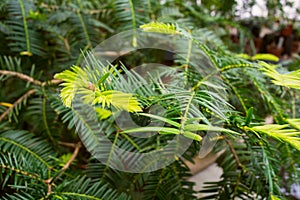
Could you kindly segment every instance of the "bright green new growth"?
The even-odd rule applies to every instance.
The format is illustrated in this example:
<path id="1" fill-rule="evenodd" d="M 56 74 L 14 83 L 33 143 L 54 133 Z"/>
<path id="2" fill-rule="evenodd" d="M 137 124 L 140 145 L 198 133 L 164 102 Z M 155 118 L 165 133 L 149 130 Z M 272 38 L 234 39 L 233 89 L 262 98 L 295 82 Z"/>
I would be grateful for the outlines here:
<path id="1" fill-rule="evenodd" d="M 263 66 L 262 70 L 264 73 L 265 74 L 271 78 L 272 78 L 272 82 L 277 85 L 283 86 L 291 88 L 300 89 L 300 70 L 297 70 L 287 74 L 281 74 L 275 70 L 276 66 L 275 65 L 271 65 L 264 62 L 260 62 L 260 65 Z"/>
<path id="2" fill-rule="evenodd" d="M 95 97 L 95 98 L 92 104 L 97 104 L 97 103 L 102 105 L 102 107 L 110 107 L 110 105 L 112 105 L 116 108 L 120 110 L 124 110 L 130 112 L 138 112 L 143 110 L 140 107 L 138 102 L 134 96 L 133 98 L 133 94 L 125 93 L 118 91 L 111 90 L 105 91 L 102 92 L 97 89 L 96 88 Z"/>
<path id="3" fill-rule="evenodd" d="M 148 32 L 153 32 L 167 34 L 179 34 L 179 33 L 176 28 L 174 24 L 168 24 L 157 22 L 152 22 L 150 23 L 141 25 L 140 27 L 143 31 Z"/>
<path id="4" fill-rule="evenodd" d="M 71 107 L 72 101 L 76 94 L 83 94 L 82 98 L 84 103 L 94 105 L 101 105 L 103 109 L 96 108 L 97 113 L 99 114 L 101 119 L 107 118 L 111 113 L 111 112 L 105 109 L 112 106 L 119 110 L 124 110 L 128 112 L 138 112 L 142 110 L 133 94 L 125 93 L 119 91 L 111 90 L 105 90 L 97 85 L 90 83 L 89 76 L 88 72 L 77 66 L 73 66 L 70 70 L 66 70 L 62 72 L 55 75 L 55 79 L 59 79 L 65 81 L 60 85 L 64 87 L 63 88 L 60 95 L 65 106 L 67 107 Z M 107 77 L 107 74 L 105 74 L 96 82 L 102 82 L 103 76 Z"/>
<path id="5" fill-rule="evenodd" d="M 279 140 L 282 142 L 286 142 L 293 146 L 295 148 L 299 150 L 300 150 L 300 137 L 299 139 L 300 132 L 294 129 L 289 128 L 288 129 L 289 125 L 284 125 L 272 124 L 268 124 L 270 125 L 257 126 L 250 128 L 250 130 L 260 132 L 265 134 L 269 136 Z"/>
<path id="6" fill-rule="evenodd" d="M 87 75 L 81 68 L 77 66 L 73 66 L 70 70 L 66 70 L 62 72 L 55 75 L 54 77 L 55 79 L 59 79 L 64 81 L 65 82 L 60 85 L 64 86 L 62 90 L 60 95 L 65 106 L 67 107 L 71 107 L 72 101 L 78 89 L 88 88 L 89 84 Z"/>
<path id="7" fill-rule="evenodd" d="M 276 56 L 272 54 L 257 54 L 251 58 L 254 60 L 264 60 L 278 62 L 279 60 L 280 59 Z"/>
<path id="8" fill-rule="evenodd" d="M 300 118 L 297 118 L 293 119 L 286 119 L 287 123 L 288 123 L 295 128 L 299 130 L 300 130 Z"/>
<path id="9" fill-rule="evenodd" d="M 279 58 L 276 56 L 272 54 L 264 53 L 260 53 L 262 54 L 257 54 L 253 56 L 249 56 L 248 54 L 237 54 L 238 57 L 243 58 L 249 60 L 255 61 L 260 60 L 270 61 L 277 62 L 279 61 Z"/>
<path id="10" fill-rule="evenodd" d="M 144 1 L 122 0 L 104 1 L 100 4 L 90 0 L 82 1 L 43 1 L 5 0 L 0 3 L 2 20 L 0 24 L 1 43 L 0 70 L 1 91 L 0 114 L 0 195 L 4 199 L 112 199 L 125 200 L 141 198 L 146 199 L 196 199 L 201 192 L 211 196 L 203 199 L 292 199 L 281 190 L 289 191 L 291 183 L 297 183 L 299 179 L 299 133 L 300 129 L 299 108 L 299 91 L 291 89 L 299 89 L 299 77 L 296 72 L 288 74 L 281 72 L 287 70 L 278 64 L 278 69 L 256 62 L 260 60 L 277 61 L 275 57 L 269 55 L 239 56 L 228 50 L 237 48 L 244 50 L 247 29 L 237 26 L 241 42 L 237 44 L 229 43 L 224 31 L 228 26 L 237 25 L 236 21 L 227 19 L 218 13 L 214 16 L 205 10 L 205 6 L 197 6 L 196 1 Z M 83 68 L 72 67 L 67 74 L 60 73 L 61 69 L 82 63 L 83 56 L 80 49 L 84 51 L 109 37 L 122 31 L 135 30 L 130 41 L 133 45 L 137 44 L 136 29 L 146 22 L 140 31 L 185 36 L 201 45 L 208 62 L 220 70 L 220 81 L 224 82 L 227 93 L 225 98 L 216 96 L 230 102 L 234 108 L 228 112 L 215 105 L 211 105 L 211 99 L 202 97 L 206 95 L 202 90 L 217 84 L 204 80 L 200 73 L 194 73 L 191 69 L 194 52 L 188 49 L 193 45 L 182 45 L 183 58 L 176 60 L 173 67 L 178 69 L 180 82 L 197 84 L 195 97 L 181 90 L 176 100 L 172 99 L 172 94 L 147 93 L 149 88 L 134 90 L 124 81 L 116 80 L 121 87 L 111 84 L 113 71 L 105 70 L 94 76 Z M 121 147 L 128 151 L 146 153 L 154 149 L 164 148 L 170 139 L 180 134 L 194 140 L 187 151 L 172 164 L 154 172 L 132 174 L 112 169 L 92 157 L 83 150 L 77 151 L 78 155 L 73 157 L 78 149 L 76 144 L 81 138 L 77 136 L 75 125 L 85 125 L 86 121 L 77 117 L 76 110 L 70 108 L 77 92 L 92 109 L 88 111 L 95 113 L 101 121 L 98 125 L 105 129 L 105 133 L 115 146 Z M 192 160 L 204 145 L 210 130 L 220 135 L 212 135 L 218 142 L 213 149 L 221 154 L 216 163 L 223 169 L 222 180 L 204 184 L 204 191 L 195 191 L 192 182 L 188 180 L 190 173 L 183 160 Z M 117 112 L 143 109 L 158 103 L 169 111 L 165 117 L 138 112 L 129 114 L 138 122 L 145 118 L 165 122 L 159 127 L 140 126 L 141 134 L 150 130 L 161 131 L 152 138 L 136 138 L 130 134 L 134 129 L 122 131 L 115 127 L 110 117 Z M 224 113 L 224 128 L 209 126 L 206 122 L 213 116 L 218 116 Z M 54 73 L 59 73 L 55 77 L 63 80 L 61 98 L 57 94 L 57 80 L 51 80 Z M 273 116 L 275 125 L 256 126 L 267 116 Z M 93 146 L 97 143 L 98 138 L 87 141 Z M 123 105 L 122 102 L 133 102 L 132 107 Z M 170 24 L 158 23 L 148 23 L 152 21 L 163 21 Z M 125 98 L 115 103 L 115 96 Z M 300 64 L 293 61 L 295 70 Z M 270 85 L 269 77 L 276 83 Z M 181 102 L 181 108 L 175 101 Z M 87 65 L 93 66 L 93 62 Z"/>

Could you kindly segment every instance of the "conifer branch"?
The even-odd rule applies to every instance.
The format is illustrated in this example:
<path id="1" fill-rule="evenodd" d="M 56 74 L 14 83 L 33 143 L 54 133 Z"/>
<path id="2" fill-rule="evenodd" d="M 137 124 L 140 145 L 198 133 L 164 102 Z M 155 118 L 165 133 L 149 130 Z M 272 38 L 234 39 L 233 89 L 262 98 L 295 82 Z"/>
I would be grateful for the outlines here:
<path id="1" fill-rule="evenodd" d="M 59 174 L 44 181 L 48 186 L 48 190 L 47 195 L 50 195 L 52 192 L 52 186 L 55 181 L 68 169 L 73 161 L 74 161 L 78 154 L 81 147 L 82 147 L 82 143 L 80 142 L 79 142 L 75 145 L 75 149 L 72 154 L 72 155 L 68 161 L 61 169 L 59 173 Z"/>
<path id="2" fill-rule="evenodd" d="M 33 94 L 37 91 L 36 89 L 32 89 L 28 91 L 15 101 L 5 112 L 1 114 L 0 118 L 0 122 L 9 114 L 11 110 L 12 110 L 25 99 Z"/>

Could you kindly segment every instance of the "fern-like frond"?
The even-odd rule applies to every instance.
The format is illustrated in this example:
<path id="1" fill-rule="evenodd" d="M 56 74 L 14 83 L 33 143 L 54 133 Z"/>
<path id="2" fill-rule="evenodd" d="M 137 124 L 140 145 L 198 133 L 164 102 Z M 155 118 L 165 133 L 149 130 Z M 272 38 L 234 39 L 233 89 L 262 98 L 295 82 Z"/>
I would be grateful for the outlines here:
<path id="1" fill-rule="evenodd" d="M 9 43 L 9 44 L 14 52 L 21 54 L 19 55 L 31 56 L 34 54 L 42 56 L 46 54 L 45 53 L 42 48 L 43 44 L 40 38 L 39 34 L 34 27 L 33 23 L 28 20 L 29 11 L 35 10 L 34 4 L 30 1 L 17 0 L 9 1 L 8 11 L 10 16 L 6 23 L 7 23 L 10 30 L 9 34 L 6 39 L 13 41 Z"/>
<path id="2" fill-rule="evenodd" d="M 287 124 L 288 123 L 295 128 L 299 130 L 300 130 L 300 119 L 298 118 L 294 118 L 296 119 L 286 119 Z"/>
<path id="3" fill-rule="evenodd" d="M 42 180 L 47 178 L 48 174 L 47 168 L 44 168 L 38 164 L 40 163 L 33 159 L 25 159 L 25 157 L 21 156 L 16 156 L 14 152 L 5 152 L 7 153 L 2 153 L 0 156 L 0 166 L 1 170 L 0 177 L 0 183 L 2 188 L 12 188 L 23 185 L 39 184 L 40 185 L 39 189 L 40 189 L 46 186 L 45 185 Z M 16 177 L 13 181 L 13 185 L 12 183 L 10 179 L 10 178 L 12 174 Z"/>
<path id="4" fill-rule="evenodd" d="M 67 124 L 67 127 L 69 130 L 75 127 L 75 124 L 73 116 L 72 109 L 65 106 L 63 102 L 61 100 L 57 94 L 57 97 L 52 100 L 51 106 L 59 116 L 64 124 Z"/>
<path id="5" fill-rule="evenodd" d="M 125 110 L 129 112 L 135 112 L 142 111 L 137 100 L 133 96 L 133 94 L 130 94 L 117 91 L 113 91 L 107 90 L 109 91 L 102 91 L 104 92 L 96 91 L 95 96 L 95 100 L 94 98 L 93 104 L 95 104 L 97 103 L 102 105 L 102 107 L 110 106 L 111 105 L 120 110 Z"/>
<path id="6" fill-rule="evenodd" d="M 272 194 L 280 194 L 280 189 L 277 181 L 273 179 L 277 176 L 274 174 L 279 172 L 273 167 L 279 164 L 274 157 L 274 154 L 268 151 L 275 151 L 275 149 L 264 149 L 264 146 L 256 146 L 258 139 L 251 136 L 244 141 L 237 141 L 237 139 L 233 139 L 226 138 L 226 147 L 222 146 L 223 152 L 217 160 L 218 165 L 224 170 L 220 181 L 205 183 L 204 190 L 200 191 L 203 195 L 203 199 L 233 199 L 237 198 L 244 199 L 262 199 L 262 197 Z"/>
<path id="7" fill-rule="evenodd" d="M 137 30 L 140 25 L 144 22 L 149 22 L 150 20 L 149 16 L 147 12 L 148 12 L 146 1 L 126 0 L 117 0 L 115 1 L 116 17 L 119 23 L 119 30 L 122 31 L 131 30 L 133 31 L 131 43 L 134 48 L 137 44 Z"/>
<path id="8" fill-rule="evenodd" d="M 269 124 L 271 125 L 256 126 L 248 129 L 255 132 L 260 132 L 265 134 L 269 136 L 279 140 L 279 141 L 288 143 L 298 150 L 300 150 L 300 136 L 299 138 L 300 132 L 294 129 L 288 128 L 289 125 L 283 125 L 273 124 Z"/>
<path id="9" fill-rule="evenodd" d="M 180 33 L 176 30 L 176 26 L 173 24 L 168 24 L 157 22 L 152 22 L 150 23 L 141 25 L 140 27 L 143 31 L 148 32 L 152 32 L 168 34 L 178 34 Z"/>
<path id="10" fill-rule="evenodd" d="M 148 184 L 145 187 L 145 195 L 144 199 L 182 199 L 196 199 L 196 194 L 192 190 L 194 183 L 187 180 L 181 179 L 190 175 L 188 168 L 180 161 L 176 161 L 171 165 L 169 169 L 163 169 L 153 173 L 145 180 Z M 168 191 L 167 187 L 168 188 L 172 188 L 173 190 Z"/>
<path id="11" fill-rule="evenodd" d="M 11 131 L 6 131 L 1 133 L 0 136 L 0 147 L 2 152 L 14 152 L 14 153 L 20 161 L 23 157 L 27 160 L 29 160 L 34 159 L 39 162 L 39 165 L 43 165 L 50 170 L 51 166 L 52 161 L 51 157 L 56 155 L 52 147 L 44 140 L 40 138 L 36 137 L 32 134 L 27 132 L 28 131 L 19 131 L 9 130 Z"/>
<path id="12" fill-rule="evenodd" d="M 22 72 L 21 61 L 22 60 L 18 57 L 6 56 L 0 56 L 0 68 L 4 70 L 7 70 L 17 72 Z"/>
<path id="13" fill-rule="evenodd" d="M 237 57 L 247 59 L 245 60 L 259 61 L 259 60 L 263 61 L 267 61 L 278 62 L 279 60 L 280 59 L 276 56 L 272 54 L 264 53 L 260 53 L 258 54 L 253 55 L 255 56 L 250 56 L 247 54 L 237 54 Z"/>
<path id="14" fill-rule="evenodd" d="M 88 74 L 81 68 L 77 66 L 73 66 L 70 70 L 66 70 L 62 72 L 55 75 L 54 77 L 55 79 L 59 79 L 64 81 L 65 82 L 59 85 L 64 86 L 61 92 L 61 97 L 64 104 L 68 107 L 70 107 L 75 96 L 78 91 L 81 90 L 81 92 L 88 92 L 89 90 L 90 83 L 88 79 Z"/>
<path id="15" fill-rule="evenodd" d="M 265 74 L 271 78 L 273 83 L 277 85 L 283 86 L 291 88 L 300 89 L 300 70 L 298 70 L 291 72 L 287 74 L 281 74 L 275 70 L 275 67 L 277 66 L 273 66 L 269 64 L 262 62 L 261 61 L 260 65 L 263 66 L 262 70 L 264 73 Z"/>
<path id="16" fill-rule="evenodd" d="M 284 120 L 284 112 L 282 106 L 279 105 L 278 98 L 277 98 L 270 92 L 268 87 L 267 86 L 267 81 L 264 77 L 263 74 L 258 73 L 256 69 L 253 69 L 251 68 L 246 71 L 245 69 L 244 71 L 250 79 L 253 84 L 258 92 L 259 92 L 259 95 L 263 97 L 263 99 L 267 101 L 269 109 L 276 112 L 281 120 Z"/>
<path id="17" fill-rule="evenodd" d="M 23 199 L 30 200 L 34 200 L 36 199 L 34 194 L 30 195 L 32 194 L 28 194 L 28 192 L 25 192 L 23 191 L 18 193 L 12 194 L 8 194 L 8 195 L 4 197 L 3 196 L 4 200 L 18 200 Z M 33 190 L 35 189 L 31 188 L 29 189 L 33 189 Z"/>
<path id="18" fill-rule="evenodd" d="M 64 103 L 67 107 L 70 107 L 73 100 L 76 94 L 80 94 L 84 95 L 82 98 L 85 103 L 93 104 L 100 104 L 103 108 L 113 106 L 118 109 L 125 110 L 131 112 L 136 112 L 141 111 L 138 101 L 133 96 L 133 94 L 125 93 L 119 91 L 109 90 L 104 90 L 100 87 L 91 83 L 94 81 L 87 78 L 93 76 L 92 75 L 80 68 L 75 66 L 70 70 L 65 70 L 65 71 L 55 75 L 55 78 L 65 81 L 65 83 L 60 84 L 64 87 L 61 92 L 61 96 Z M 101 81 L 101 77 L 97 82 Z"/>
<path id="19" fill-rule="evenodd" d="M 130 174 L 115 170 L 110 168 L 106 169 L 104 165 L 100 163 L 90 163 L 88 167 L 87 172 L 88 176 L 95 178 L 98 182 L 99 177 L 102 177 L 101 181 L 109 184 L 109 188 L 114 188 L 120 191 L 120 192 L 125 191 L 134 199 L 143 199 L 147 200 L 154 199 L 196 199 L 196 193 L 193 189 L 194 183 L 184 179 L 190 176 L 189 170 L 182 161 L 176 161 L 170 165 L 170 167 L 162 169 L 147 173 L 130 173 Z M 168 189 L 172 188 L 172 190 Z"/>
<path id="20" fill-rule="evenodd" d="M 25 116 L 24 116 L 28 124 L 31 124 L 33 131 L 34 132 L 38 135 L 44 136 L 44 138 L 49 139 L 51 142 L 56 143 L 54 139 L 55 137 L 56 139 L 59 134 L 59 130 L 53 127 L 55 127 L 57 122 L 56 121 L 56 114 L 52 108 L 50 106 L 50 102 L 52 101 L 51 94 L 50 90 L 47 94 L 44 90 L 37 95 L 37 97 L 31 99 L 26 111 L 27 111 Z M 29 118 L 34 121 L 36 122 L 32 124 L 31 121 L 27 120 L 26 119 Z"/>
<path id="21" fill-rule="evenodd" d="M 219 52 L 228 52 L 228 48 L 220 38 L 220 35 L 218 35 L 218 31 L 213 31 L 207 28 L 200 28 L 202 29 L 197 29 L 192 31 L 193 38 L 198 41 L 202 41 L 201 42 L 206 45 L 212 50 Z"/>
<path id="22" fill-rule="evenodd" d="M 66 181 L 62 183 L 59 187 L 55 188 L 53 192 L 50 196 L 53 198 L 61 198 L 71 200 L 75 199 L 82 200 L 100 200 L 109 199 L 124 200 L 128 200 L 131 198 L 128 198 L 126 194 L 122 193 L 120 195 L 117 191 L 107 187 L 107 183 L 106 185 L 100 182 L 101 181 L 95 182 L 93 181 L 89 178 L 85 176 L 81 176 L 83 177 L 78 177 L 71 181 Z"/>
<path id="23" fill-rule="evenodd" d="M 10 122 L 12 118 L 17 122 L 18 122 L 18 116 L 22 107 L 27 104 L 27 99 L 37 91 L 34 89 L 32 89 L 28 91 L 20 97 L 12 104 L 10 104 L 6 103 L 6 105 L 10 105 L 5 107 L 7 107 L 7 108 L 2 114 L 1 112 L 0 118 L 0 122 L 7 116 Z M 1 102 L 0 105 L 1 106 L 5 105 L 5 104 L 5 102 Z"/>

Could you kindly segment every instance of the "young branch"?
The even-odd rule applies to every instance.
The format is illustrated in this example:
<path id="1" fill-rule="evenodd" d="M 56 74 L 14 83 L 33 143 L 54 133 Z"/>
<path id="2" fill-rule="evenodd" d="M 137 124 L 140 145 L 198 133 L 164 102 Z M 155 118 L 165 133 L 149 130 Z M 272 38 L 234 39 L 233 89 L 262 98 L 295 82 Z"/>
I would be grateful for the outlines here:
<path id="1" fill-rule="evenodd" d="M 53 79 L 49 81 L 42 82 L 38 80 L 36 80 L 29 76 L 25 74 L 17 72 L 5 70 L 0 70 L 0 74 L 5 75 L 18 77 L 18 78 L 23 80 L 27 82 L 33 83 L 33 84 L 41 86 L 45 86 L 47 84 L 58 84 L 62 82 L 61 80 Z"/>
<path id="2" fill-rule="evenodd" d="M 59 144 L 63 146 L 69 147 L 76 148 L 76 145 L 78 144 L 66 142 L 58 141 L 58 145 Z"/>
<path id="3" fill-rule="evenodd" d="M 63 166 L 58 174 L 59 175 L 57 175 L 46 180 L 45 181 L 45 182 L 48 186 L 48 190 L 47 195 L 50 195 L 52 192 L 52 186 L 55 181 L 67 170 L 73 161 L 74 161 L 78 154 L 81 147 L 82 147 L 82 143 L 80 142 L 78 142 L 74 147 L 75 149 L 72 154 L 72 155 L 66 164 Z"/>
<path id="4" fill-rule="evenodd" d="M 40 176 L 37 174 L 33 174 L 26 171 L 23 171 L 19 169 L 6 165 L 2 164 L 2 166 L 0 163 L 0 168 L 1 168 L 5 169 L 10 170 L 19 174 L 21 174 L 34 179 L 38 180 L 42 180 Z"/>
<path id="5" fill-rule="evenodd" d="M 24 94 L 18 99 L 14 102 L 12 106 L 10 107 L 3 113 L 2 114 L 0 117 L 0 123 L 9 113 L 9 112 L 19 104 L 26 98 L 33 94 L 37 91 L 36 89 L 32 89 L 30 90 Z"/>
<path id="6" fill-rule="evenodd" d="M 225 137 L 225 140 L 230 149 L 230 150 L 232 153 L 236 162 L 238 168 L 243 168 L 243 166 L 240 161 L 238 156 L 233 146 L 229 140 Z"/>
<path id="7" fill-rule="evenodd" d="M 78 142 L 75 147 L 75 149 L 72 155 L 66 164 L 62 167 L 61 171 L 63 172 L 67 169 L 69 168 L 70 164 L 74 161 L 78 154 L 81 147 L 82 147 L 82 143 L 80 142 Z M 55 178 L 57 178 L 62 174 L 62 172 L 60 175 Z"/>
<path id="8" fill-rule="evenodd" d="M 64 81 L 56 79 L 51 79 L 53 80 L 46 81 L 41 83 L 41 85 L 42 87 L 46 85 L 51 85 L 52 84 L 56 85 Z"/>
<path id="9" fill-rule="evenodd" d="M 37 85 L 42 85 L 42 82 L 39 81 L 34 79 L 31 77 L 27 75 L 17 72 L 5 70 L 0 70 L 0 74 L 5 75 L 15 76 L 21 79 L 34 84 Z"/>

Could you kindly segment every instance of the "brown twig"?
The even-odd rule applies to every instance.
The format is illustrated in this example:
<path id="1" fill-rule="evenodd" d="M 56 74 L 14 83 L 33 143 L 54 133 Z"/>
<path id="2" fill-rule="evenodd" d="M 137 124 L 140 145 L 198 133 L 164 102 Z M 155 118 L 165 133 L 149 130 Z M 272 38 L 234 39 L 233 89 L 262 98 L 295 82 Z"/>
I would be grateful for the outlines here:
<path id="1" fill-rule="evenodd" d="M 15 76 L 25 81 L 32 83 L 36 85 L 43 86 L 53 84 L 58 84 L 62 82 L 62 80 L 54 79 L 53 79 L 49 81 L 42 82 L 38 80 L 36 80 L 29 76 L 25 74 L 17 72 L 5 70 L 0 70 L 0 74 L 5 75 L 11 76 Z"/>
<path id="2" fill-rule="evenodd" d="M 55 181 L 68 169 L 71 164 L 75 159 L 77 156 L 81 147 L 82 147 L 82 143 L 80 142 L 79 142 L 73 146 L 75 149 L 72 154 L 72 155 L 68 161 L 61 169 L 57 176 L 52 177 L 44 181 L 48 186 L 48 190 L 47 195 L 50 195 L 52 192 L 52 186 Z"/>
<path id="3" fill-rule="evenodd" d="M 61 83 L 62 82 L 64 81 L 57 79 L 53 79 L 49 81 L 42 82 L 41 86 L 49 85 L 53 84 L 56 85 Z"/>
<path id="4" fill-rule="evenodd" d="M 13 167 L 6 165 L 0 165 L 0 169 L 1 168 L 13 171 L 19 174 L 21 174 L 34 179 L 38 180 L 42 180 L 38 174 L 32 174 L 28 172 L 20 170 L 21 169 L 17 169 Z"/>
<path id="5" fill-rule="evenodd" d="M 98 52 L 96 53 L 97 57 L 98 55 L 101 56 L 113 57 L 126 55 L 126 54 L 130 53 L 130 51 L 126 51 L 126 50 L 124 51 L 119 51 L 121 52 L 113 51 Z"/>
<path id="6" fill-rule="evenodd" d="M 49 81 L 42 82 L 38 80 L 36 80 L 29 76 L 21 73 L 12 71 L 4 70 L 0 70 L 0 74 L 4 75 L 13 76 L 17 77 L 27 82 L 34 83 L 32 84 L 38 85 L 43 87 L 46 85 L 54 84 L 58 84 L 62 82 L 62 80 L 54 79 L 53 79 Z M 36 89 L 31 89 L 14 102 L 12 106 L 7 109 L 0 117 L 0 122 L 6 117 L 13 108 L 23 101 L 23 100 L 37 91 Z"/>
<path id="7" fill-rule="evenodd" d="M 4 75 L 8 75 L 15 76 L 21 79 L 34 84 L 38 85 L 42 85 L 42 82 L 39 81 L 34 79 L 31 77 L 27 75 L 17 72 L 5 70 L 0 70 L 0 74 Z"/>
<path id="8" fill-rule="evenodd" d="M 8 115 L 10 111 L 24 100 L 24 99 L 33 94 L 37 91 L 36 89 L 32 89 L 30 90 L 24 94 L 14 102 L 12 106 L 10 107 L 3 113 L 2 114 L 0 117 L 0 122 Z"/>
<path id="9" fill-rule="evenodd" d="M 234 157 L 238 168 L 243 168 L 243 166 L 240 161 L 238 156 L 233 146 L 229 140 L 225 137 L 225 140 L 230 149 L 230 150 L 232 153 Z"/>
<path id="10" fill-rule="evenodd" d="M 75 147 L 75 149 L 72 155 L 69 160 L 63 167 L 61 170 L 64 171 L 69 168 L 70 165 L 74 160 L 77 156 L 79 152 L 79 151 L 82 146 L 81 142 L 78 142 Z"/>
<path id="11" fill-rule="evenodd" d="M 58 140 L 58 144 L 62 145 L 63 146 L 69 147 L 76 148 L 76 145 L 78 144 L 65 142 L 59 141 Z"/>

